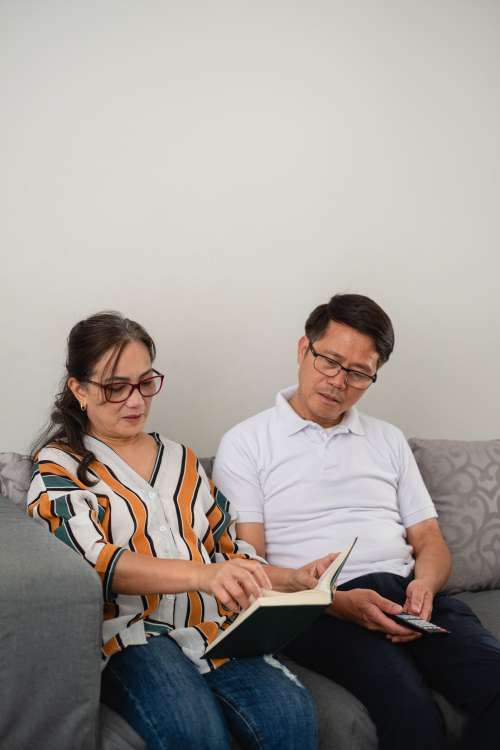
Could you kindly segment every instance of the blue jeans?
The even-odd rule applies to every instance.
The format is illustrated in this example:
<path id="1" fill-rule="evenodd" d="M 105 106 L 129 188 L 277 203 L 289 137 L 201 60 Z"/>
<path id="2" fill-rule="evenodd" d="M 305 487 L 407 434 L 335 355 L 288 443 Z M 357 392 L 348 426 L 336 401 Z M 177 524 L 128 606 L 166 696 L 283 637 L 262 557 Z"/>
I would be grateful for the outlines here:
<path id="1" fill-rule="evenodd" d="M 173 640 L 166 635 L 149 638 L 148 644 L 128 647 L 111 658 L 103 673 L 101 700 L 124 717 L 144 740 L 150 750 L 223 750 L 230 747 L 229 729 L 242 747 L 251 750 L 311 750 L 317 746 L 317 731 L 314 705 L 308 691 L 277 661 L 268 657 L 234 659 L 206 675 L 201 675 Z"/>
<path id="2" fill-rule="evenodd" d="M 383 634 L 325 615 L 284 649 L 285 653 L 297 662 L 331 678 L 348 689 L 366 706 L 377 728 L 380 750 L 443 750 L 446 746 L 446 734 L 442 714 L 433 697 L 431 689 L 438 691 L 468 717 L 460 747 L 465 749 L 498 750 L 500 734 L 500 643 L 482 625 L 470 608 L 455 597 L 436 595 L 431 621 L 450 630 L 451 634 L 443 637 L 427 636 L 408 644 L 392 644 Z M 391 600 L 402 604 L 405 599 L 405 591 L 410 579 L 387 573 L 377 573 L 360 577 L 341 586 L 339 590 L 358 588 L 372 589 Z"/>

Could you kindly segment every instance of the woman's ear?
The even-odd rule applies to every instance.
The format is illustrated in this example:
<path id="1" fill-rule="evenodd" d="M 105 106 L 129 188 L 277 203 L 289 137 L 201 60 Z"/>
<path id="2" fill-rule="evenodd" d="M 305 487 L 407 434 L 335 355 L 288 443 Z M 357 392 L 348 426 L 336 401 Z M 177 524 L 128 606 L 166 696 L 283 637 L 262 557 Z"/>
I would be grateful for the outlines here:
<path id="1" fill-rule="evenodd" d="M 87 404 L 87 387 L 81 383 L 75 377 L 70 377 L 67 382 L 68 389 L 70 390 L 75 398 L 78 402 L 81 410 L 86 412 Z"/>

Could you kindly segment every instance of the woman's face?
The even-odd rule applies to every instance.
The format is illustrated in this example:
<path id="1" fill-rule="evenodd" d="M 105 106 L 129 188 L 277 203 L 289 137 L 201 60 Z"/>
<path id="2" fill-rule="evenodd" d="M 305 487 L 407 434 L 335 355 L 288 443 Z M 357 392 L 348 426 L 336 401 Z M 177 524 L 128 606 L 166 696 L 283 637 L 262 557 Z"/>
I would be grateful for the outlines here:
<path id="1" fill-rule="evenodd" d="M 117 382 L 135 384 L 155 374 L 152 369 L 152 364 L 147 347 L 141 341 L 132 341 L 126 344 L 116 365 L 114 373 L 111 377 L 111 364 L 114 354 L 113 349 L 106 352 L 96 364 L 90 378 L 95 383 L 85 382 L 80 383 L 72 377 L 67 384 L 81 405 L 85 407 L 89 422 L 89 433 L 102 439 L 123 440 L 134 437 L 143 432 L 151 404 L 151 398 L 142 396 L 138 389 L 134 389 L 125 401 L 114 403 L 106 400 L 103 389 L 96 384 L 109 385 Z"/>

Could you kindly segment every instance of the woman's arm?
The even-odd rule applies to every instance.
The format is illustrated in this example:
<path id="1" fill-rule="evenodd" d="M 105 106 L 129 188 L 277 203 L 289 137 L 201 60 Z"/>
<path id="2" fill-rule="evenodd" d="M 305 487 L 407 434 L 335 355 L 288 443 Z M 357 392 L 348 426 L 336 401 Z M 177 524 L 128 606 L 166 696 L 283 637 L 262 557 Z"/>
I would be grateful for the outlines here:
<path id="1" fill-rule="evenodd" d="M 236 559 L 226 563 L 206 565 L 200 562 L 157 558 L 152 555 L 131 552 L 127 547 L 114 545 L 109 538 L 110 517 L 105 505 L 99 505 L 97 495 L 79 481 L 74 471 L 61 462 L 66 461 L 70 464 L 72 459 L 50 450 L 36 468 L 28 495 L 28 513 L 92 565 L 102 580 L 104 601 L 112 602 L 116 593 L 143 595 L 149 598 L 151 607 L 156 607 L 154 597 L 160 594 L 200 590 L 214 595 L 229 609 L 236 611 L 247 606 L 252 597 L 258 596 L 262 588 L 270 588 L 271 584 L 262 566 L 257 561 Z M 61 463 L 50 460 L 55 454 Z"/>
<path id="2" fill-rule="evenodd" d="M 236 611 L 246 608 L 252 599 L 259 596 L 263 588 L 271 588 L 271 583 L 266 572 L 267 568 L 255 560 L 235 559 L 221 563 L 206 564 L 194 561 L 174 560 L 150 557 L 126 550 L 120 557 L 115 567 L 112 588 L 113 592 L 125 594 L 174 594 L 189 591 L 203 591 L 216 597 L 226 608 Z"/>

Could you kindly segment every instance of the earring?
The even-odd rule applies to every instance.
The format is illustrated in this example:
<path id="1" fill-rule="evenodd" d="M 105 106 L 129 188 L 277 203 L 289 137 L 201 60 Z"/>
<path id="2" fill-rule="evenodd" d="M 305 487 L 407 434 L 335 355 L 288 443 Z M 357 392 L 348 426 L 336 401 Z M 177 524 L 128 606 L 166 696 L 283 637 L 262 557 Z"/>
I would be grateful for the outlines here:
<path id="1" fill-rule="evenodd" d="M 82 403 L 80 403 L 80 408 L 82 412 L 86 412 L 86 408 L 88 407 Z"/>

